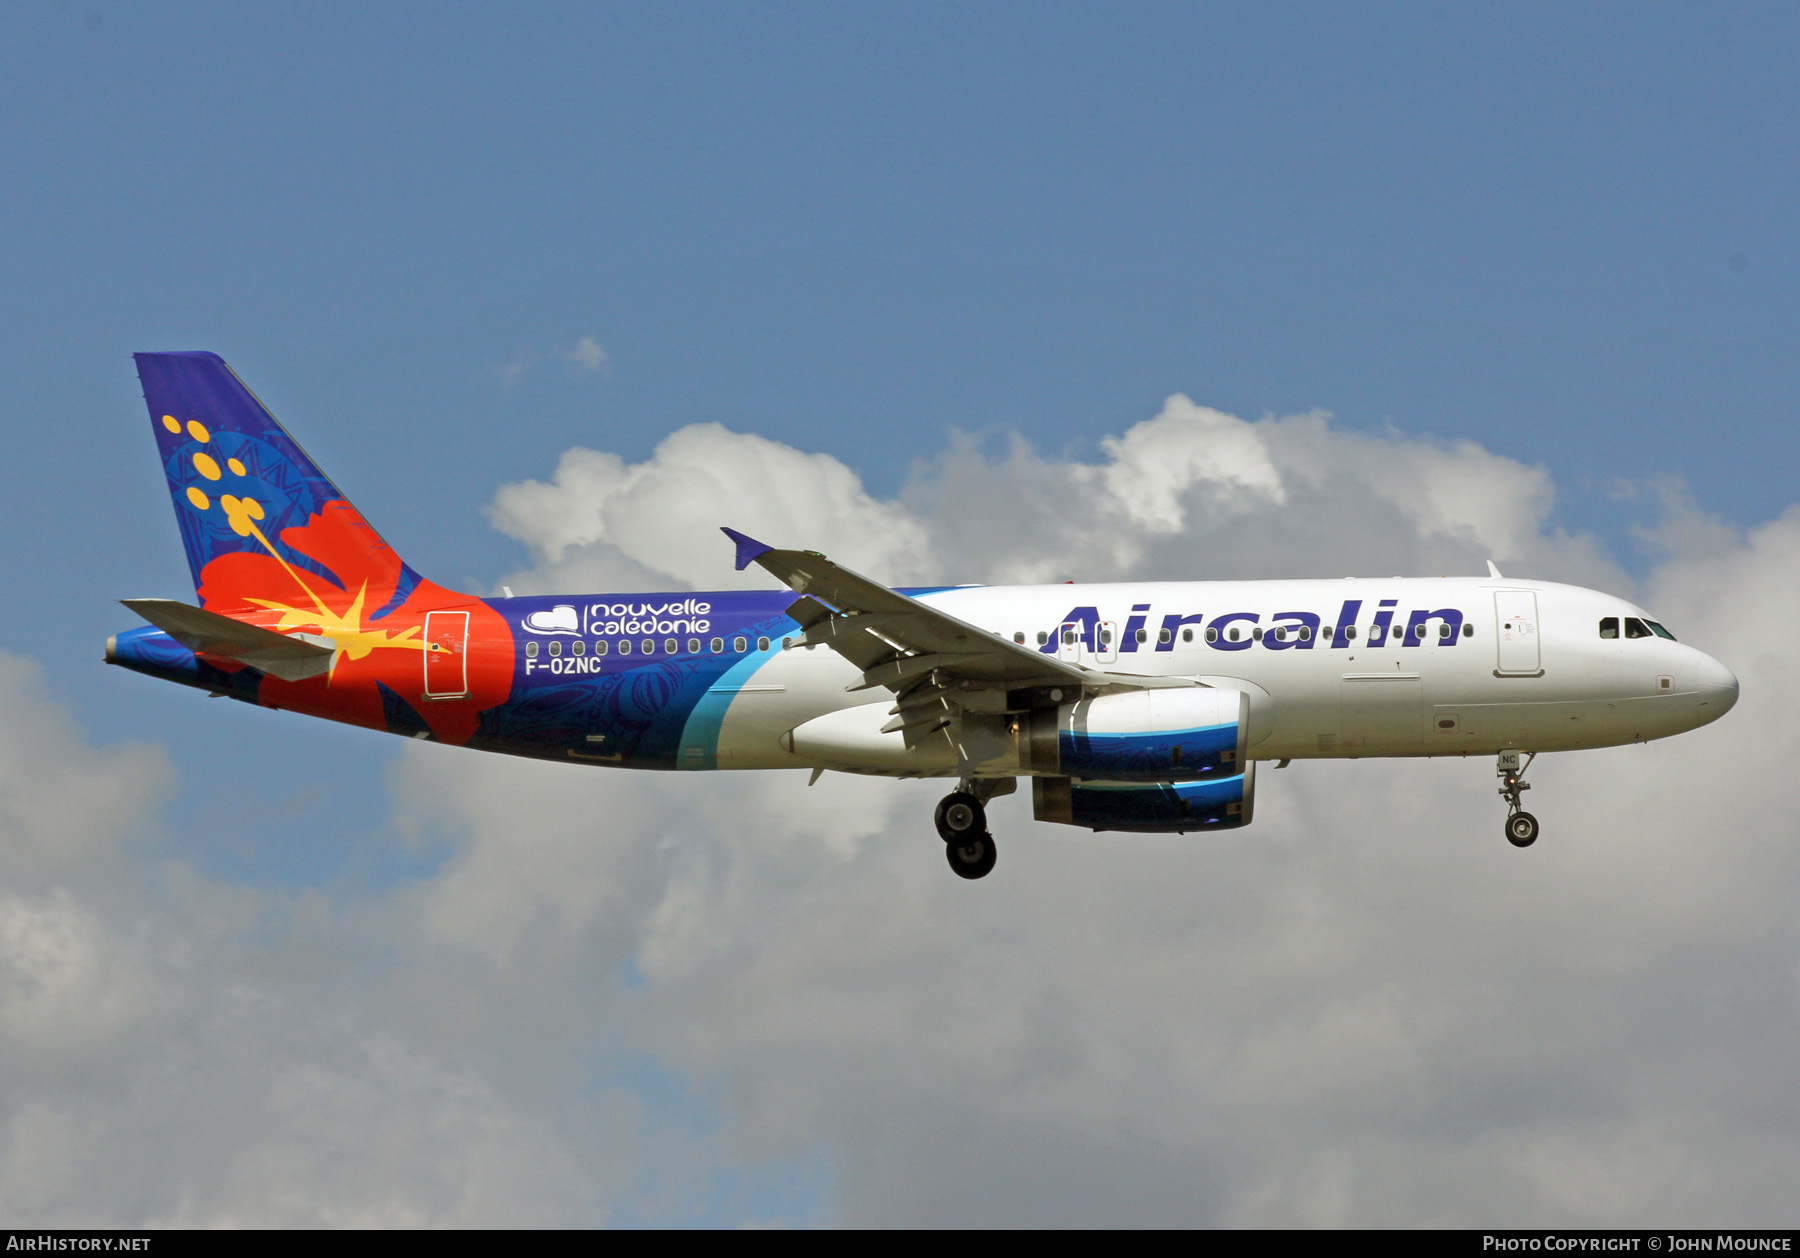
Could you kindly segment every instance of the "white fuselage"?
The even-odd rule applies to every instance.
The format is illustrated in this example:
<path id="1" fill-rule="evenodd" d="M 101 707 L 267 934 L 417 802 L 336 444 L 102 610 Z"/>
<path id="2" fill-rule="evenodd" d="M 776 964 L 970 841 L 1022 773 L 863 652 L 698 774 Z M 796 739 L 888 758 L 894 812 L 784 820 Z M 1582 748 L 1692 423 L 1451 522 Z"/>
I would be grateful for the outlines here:
<path id="1" fill-rule="evenodd" d="M 1464 755 L 1591 748 L 1663 738 L 1716 720 L 1736 702 L 1737 681 L 1726 667 L 1691 646 L 1660 636 L 1627 637 L 1617 626 L 1649 615 L 1615 597 L 1576 586 L 1490 577 L 1134 583 L 960 588 L 917 595 L 923 602 L 1005 637 L 1108 673 L 1193 679 L 1250 694 L 1250 751 L 1256 759 Z M 955 760 L 928 749 L 906 750 L 899 735 L 879 733 L 893 699 L 886 691 L 854 690 L 859 670 L 827 648 L 798 646 L 776 651 L 730 699 L 718 742 L 718 767 L 767 768 L 812 765 L 869 772 L 942 774 L 955 771 Z M 983 759 L 984 773 L 1022 772 L 1016 748 Z M 1610 618 L 1618 636 L 1601 636 Z"/>

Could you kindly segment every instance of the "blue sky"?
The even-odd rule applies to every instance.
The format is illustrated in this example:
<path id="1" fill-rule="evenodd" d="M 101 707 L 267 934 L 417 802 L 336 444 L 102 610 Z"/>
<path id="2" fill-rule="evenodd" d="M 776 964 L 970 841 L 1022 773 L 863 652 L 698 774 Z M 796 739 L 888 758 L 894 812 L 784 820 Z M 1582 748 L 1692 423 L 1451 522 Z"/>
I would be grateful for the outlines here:
<path id="1" fill-rule="evenodd" d="M 1772 7 L 1137 6 L 533 6 L 503 15 L 482 8 L 149 6 L 14 6 L 1 16 L 0 237 L 0 362 L 24 428 L 82 453 L 68 465 L 37 446 L 11 466 L 4 503 L 8 585 L 51 595 L 64 631 L 48 641 L 16 624 L 8 644 L 44 656 L 90 714 L 160 728 L 167 702 L 91 668 L 95 643 L 122 623 L 112 596 L 181 593 L 180 555 L 140 426 L 132 350 L 200 347 L 224 353 L 415 566 L 448 583 L 488 587 L 520 559 L 481 513 L 498 482 L 542 475 L 574 443 L 642 459 L 670 429 L 708 419 L 837 456 L 886 494 L 955 430 L 1084 456 L 1178 391 L 1242 416 L 1326 409 L 1346 425 L 1475 440 L 1559 478 L 1558 520 L 1604 537 L 1629 567 L 1640 561 L 1629 526 L 1654 516 L 1654 502 L 1620 500 L 1619 482 L 1679 476 L 1706 510 L 1752 525 L 1785 507 L 1800 446 L 1796 284 L 1794 11 Z M 578 375 L 557 354 L 587 335 L 607 350 L 608 370 Z M 310 754 L 356 765 L 334 731 L 307 732 Z"/>
<path id="2" fill-rule="evenodd" d="M 223 353 L 414 566 L 446 583 L 488 588 L 532 559 L 485 514 L 500 484 L 549 476 L 562 452 L 579 445 L 643 462 L 672 431 L 704 421 L 838 458 L 879 498 L 899 496 L 965 432 L 994 460 L 1016 432 L 1049 459 L 1090 460 L 1174 393 L 1245 418 L 1325 409 L 1343 432 L 1476 444 L 1552 477 L 1558 497 L 1545 529 L 1592 535 L 1626 574 L 1649 575 L 1661 556 L 1633 531 L 1662 518 L 1654 486 L 1681 485 L 1702 513 L 1738 530 L 1763 525 L 1794 503 L 1800 358 L 1796 47 L 1800 10 L 1782 5 L 707 5 L 355 6 L 127 5 L 78 1 L 0 9 L 0 368 L 12 405 L 0 569 L 15 605 L 0 646 L 44 664 L 49 692 L 100 742 L 141 739 L 167 747 L 177 777 L 153 849 L 229 882 L 358 898 L 433 872 L 455 835 L 400 842 L 392 812 L 399 751 L 371 736 L 234 710 L 99 668 L 100 642 L 132 621 L 115 597 L 188 591 L 129 356 L 137 349 L 207 348 Z M 231 803 L 249 781 L 264 813 L 250 824 Z M 585 365 L 568 357 L 584 337 L 605 351 Z"/>

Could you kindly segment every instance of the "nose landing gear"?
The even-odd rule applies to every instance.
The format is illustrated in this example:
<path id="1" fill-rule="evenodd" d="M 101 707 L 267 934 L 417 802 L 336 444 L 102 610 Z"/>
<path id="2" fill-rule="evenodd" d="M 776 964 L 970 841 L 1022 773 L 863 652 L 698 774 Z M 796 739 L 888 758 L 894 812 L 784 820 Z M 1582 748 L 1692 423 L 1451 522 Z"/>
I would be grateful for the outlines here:
<path id="1" fill-rule="evenodd" d="M 1531 786 L 1523 780 L 1523 775 L 1537 753 L 1522 753 L 1516 749 L 1499 752 L 1496 771 L 1501 784 L 1497 791 L 1507 801 L 1509 810 L 1504 829 L 1508 841 L 1518 848 L 1531 846 L 1539 836 L 1539 824 L 1535 817 L 1522 809 L 1520 795 Z"/>
<path id="2" fill-rule="evenodd" d="M 987 830 L 984 804 L 969 782 L 941 800 L 935 811 L 934 820 L 939 835 L 945 844 L 946 856 L 951 869 L 960 877 L 972 880 L 984 877 L 994 869 L 997 859 L 996 844 Z"/>

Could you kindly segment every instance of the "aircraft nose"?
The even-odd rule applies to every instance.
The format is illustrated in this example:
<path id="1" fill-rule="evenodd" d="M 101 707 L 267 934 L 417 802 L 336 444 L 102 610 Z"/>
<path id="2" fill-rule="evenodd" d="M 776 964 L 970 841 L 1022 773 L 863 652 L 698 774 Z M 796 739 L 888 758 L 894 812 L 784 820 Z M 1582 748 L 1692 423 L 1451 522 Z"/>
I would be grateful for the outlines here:
<path id="1" fill-rule="evenodd" d="M 1736 704 L 1739 692 L 1738 679 L 1726 666 L 1709 656 L 1702 656 L 1698 672 L 1698 682 L 1707 701 L 1719 704 L 1717 715 L 1722 715 Z"/>

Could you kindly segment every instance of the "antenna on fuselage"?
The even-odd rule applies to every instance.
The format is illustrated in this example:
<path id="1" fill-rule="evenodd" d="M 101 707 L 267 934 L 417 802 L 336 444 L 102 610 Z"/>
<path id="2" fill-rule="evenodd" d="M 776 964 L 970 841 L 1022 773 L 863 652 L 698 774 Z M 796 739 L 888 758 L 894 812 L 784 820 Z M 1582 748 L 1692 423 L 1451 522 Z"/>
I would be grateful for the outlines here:
<path id="1" fill-rule="evenodd" d="M 1492 578 L 1499 579 L 1504 579 L 1503 575 L 1492 560 L 1490 559 L 1486 561 L 1489 574 Z"/>

